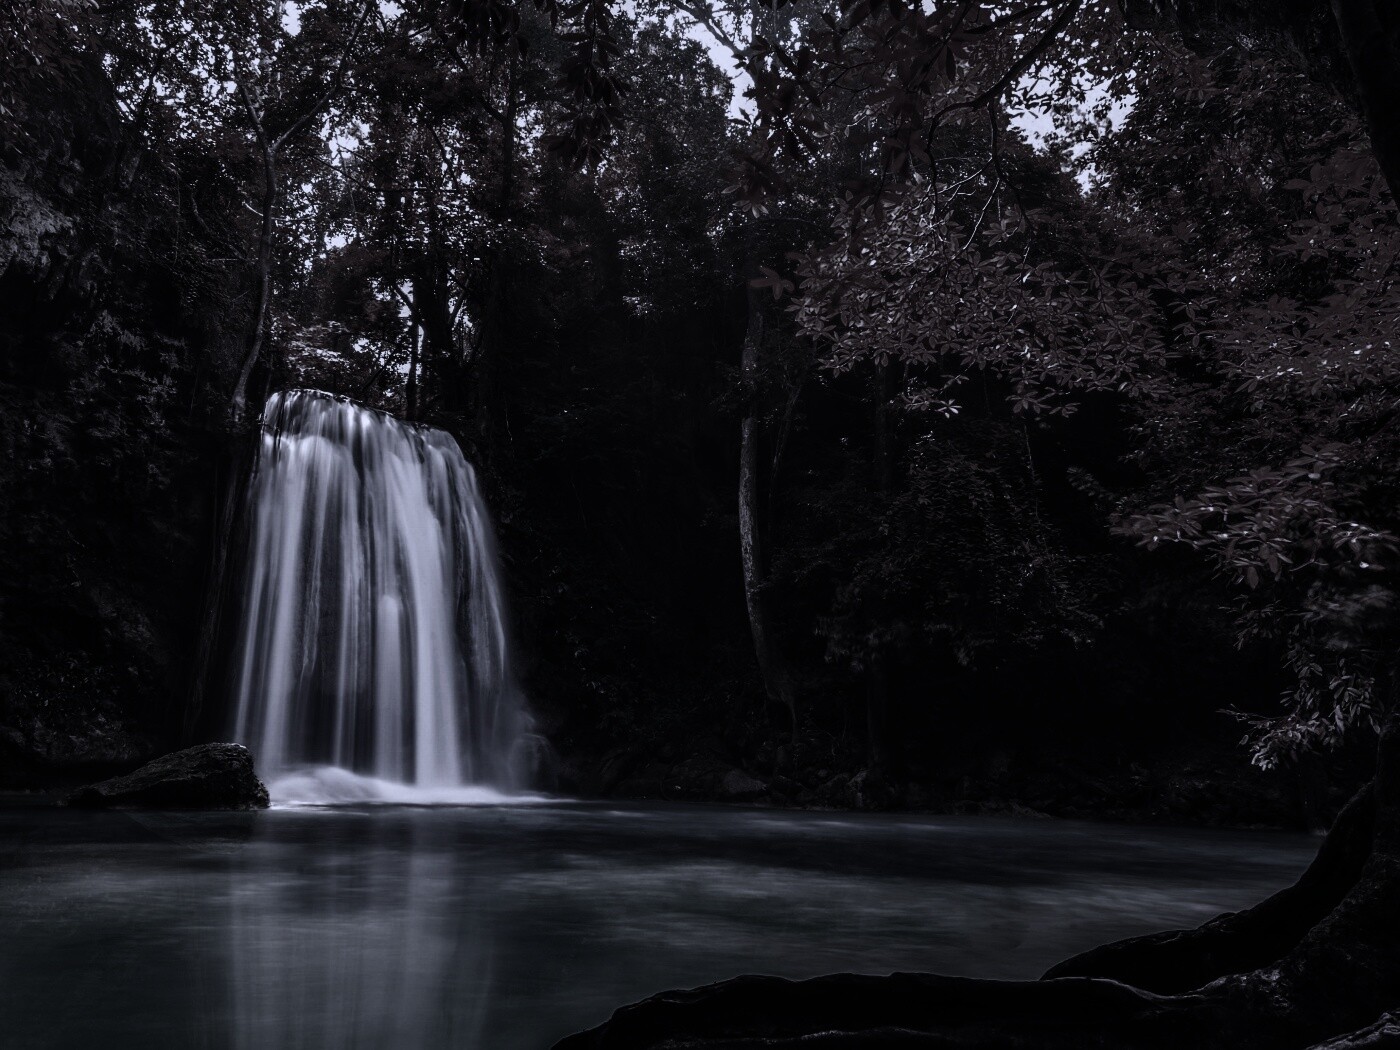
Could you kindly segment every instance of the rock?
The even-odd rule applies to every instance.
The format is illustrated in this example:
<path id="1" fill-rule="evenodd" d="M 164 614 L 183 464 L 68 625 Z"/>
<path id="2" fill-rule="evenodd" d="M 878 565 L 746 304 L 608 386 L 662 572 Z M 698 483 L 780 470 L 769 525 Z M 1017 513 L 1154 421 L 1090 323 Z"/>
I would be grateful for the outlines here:
<path id="1" fill-rule="evenodd" d="M 877 773 L 869 769 L 858 772 L 849 782 L 849 789 L 855 809 L 877 811 L 892 808 L 897 800 L 891 786 Z"/>
<path id="2" fill-rule="evenodd" d="M 1290 1023 L 1265 995 L 1236 1004 L 1226 999 L 1227 992 L 1178 998 L 1158 997 L 1110 980 L 1020 982 L 980 980 L 915 973 L 882 975 L 841 974 L 798 980 L 748 974 L 702 988 L 665 992 L 618 1010 L 603 1025 L 558 1041 L 553 1050 L 723 1050 L 760 1046 L 773 1050 L 868 1050 L 899 1047 L 908 1050 L 1089 1050 L 1174 1050 L 1187 1046 L 1204 1050 L 1295 1050 L 1305 1044 L 1289 1035 Z"/>
<path id="3" fill-rule="evenodd" d="M 836 774 L 815 790 L 814 794 L 817 804 L 830 808 L 851 808 L 851 794 L 849 788 L 849 777 L 843 774 Z"/>
<path id="4" fill-rule="evenodd" d="M 1054 819 L 1051 815 L 1043 811 L 1012 800 L 1008 806 L 1008 812 L 1013 816 L 1023 818 L 1047 820 Z"/>
<path id="5" fill-rule="evenodd" d="M 723 778 L 731 767 L 726 763 L 707 755 L 694 755 L 675 765 L 667 773 L 668 799 L 699 802 L 712 801 L 720 797 Z"/>
<path id="6" fill-rule="evenodd" d="M 170 809 L 257 809 L 269 806 L 268 791 L 255 774 L 251 752 L 241 744 L 215 743 L 196 746 L 169 754 L 150 762 L 128 775 L 104 781 L 79 789 L 64 799 L 64 805 L 87 808 L 128 807 Z"/>
<path id="7" fill-rule="evenodd" d="M 768 786 L 770 793 L 788 800 L 794 799 L 804 792 L 801 784 L 781 774 L 776 774 L 771 780 Z"/>
<path id="8" fill-rule="evenodd" d="M 721 791 L 724 796 L 732 800 L 757 798 L 767 793 L 767 786 L 761 781 L 739 769 L 732 769 L 724 776 L 721 786 Z"/>
<path id="9" fill-rule="evenodd" d="M 160 751 L 152 737 L 126 722 L 111 701 L 61 698 L 50 704 L 29 695 L 18 699 L 0 697 L 0 788 L 23 788 L 79 781 L 124 772 L 154 758 Z"/>
<path id="10" fill-rule="evenodd" d="M 598 792 L 604 795 L 612 794 L 625 781 L 632 777 L 635 769 L 641 764 L 645 756 L 640 749 L 617 748 L 604 757 L 600 764 L 596 788 Z"/>
<path id="11" fill-rule="evenodd" d="M 1393 1050 L 1400 1045 L 1400 1013 L 1386 1013 L 1373 1025 L 1364 1030 L 1335 1038 L 1314 1046 L 1309 1050 Z"/>

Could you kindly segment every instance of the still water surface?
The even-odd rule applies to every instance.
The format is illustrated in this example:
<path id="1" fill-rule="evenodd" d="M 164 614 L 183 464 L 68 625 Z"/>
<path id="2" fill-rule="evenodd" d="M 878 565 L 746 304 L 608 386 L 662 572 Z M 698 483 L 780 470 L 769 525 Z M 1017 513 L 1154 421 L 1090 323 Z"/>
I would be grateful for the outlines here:
<path id="1" fill-rule="evenodd" d="M 1291 882 L 1309 861 L 1317 841 L 1302 835 L 1122 827 L 1057 821 L 795 813 L 702 807 L 547 803 L 474 808 L 373 807 L 283 810 L 252 814 L 83 813 L 0 804 L 0 1045 L 10 1050 L 121 1048 L 211 1050 L 536 1050 L 648 993 L 756 971 L 798 977 L 836 971 L 926 970 L 998 978 L 1031 978 L 1069 954 L 1109 939 L 1201 921 L 1219 911 L 1246 905 Z"/>

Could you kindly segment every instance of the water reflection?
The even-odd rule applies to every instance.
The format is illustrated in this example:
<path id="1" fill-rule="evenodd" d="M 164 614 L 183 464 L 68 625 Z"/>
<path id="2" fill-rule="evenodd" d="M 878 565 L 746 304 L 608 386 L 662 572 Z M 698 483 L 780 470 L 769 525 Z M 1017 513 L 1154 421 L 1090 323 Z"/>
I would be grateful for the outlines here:
<path id="1" fill-rule="evenodd" d="M 519 807 L 306 809 L 219 816 L 58 812 L 0 807 L 0 1041 L 5 1050 L 71 1050 L 127 1046 L 155 1050 L 530 1050 L 602 1019 L 616 1006 L 664 988 L 689 986 L 751 971 L 803 977 L 829 971 L 929 970 L 999 978 L 1033 978 L 1058 959 L 1104 940 L 1201 921 L 1215 912 L 1248 904 L 1292 880 L 1316 847 L 1310 837 L 988 820 L 794 814 L 681 807 L 619 807 L 543 804 Z"/>
<path id="2" fill-rule="evenodd" d="M 412 827 L 406 841 L 385 834 L 383 827 L 369 829 L 363 851 L 348 853 L 332 850 L 310 854 L 298 869 L 269 877 L 257 862 L 230 873 L 228 934 L 233 1019 L 238 1050 L 335 1047 L 350 1050 L 432 1046 L 482 1047 L 487 1011 L 494 996 L 495 940 L 488 912 L 472 906 L 472 895 L 460 892 L 472 876 L 462 858 L 442 848 L 426 828 Z"/>

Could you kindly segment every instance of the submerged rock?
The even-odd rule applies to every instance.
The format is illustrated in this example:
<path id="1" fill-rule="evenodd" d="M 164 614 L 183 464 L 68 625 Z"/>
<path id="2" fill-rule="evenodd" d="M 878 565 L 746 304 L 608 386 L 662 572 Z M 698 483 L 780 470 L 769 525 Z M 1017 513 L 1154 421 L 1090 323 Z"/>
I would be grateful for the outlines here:
<path id="1" fill-rule="evenodd" d="M 239 810 L 265 808 L 269 805 L 268 791 L 255 774 L 251 752 L 241 744 L 214 743 L 195 746 L 169 754 L 150 762 L 128 775 L 106 780 L 77 790 L 64 799 L 64 805 L 87 808 L 126 807 L 176 809 L 208 809 Z"/>

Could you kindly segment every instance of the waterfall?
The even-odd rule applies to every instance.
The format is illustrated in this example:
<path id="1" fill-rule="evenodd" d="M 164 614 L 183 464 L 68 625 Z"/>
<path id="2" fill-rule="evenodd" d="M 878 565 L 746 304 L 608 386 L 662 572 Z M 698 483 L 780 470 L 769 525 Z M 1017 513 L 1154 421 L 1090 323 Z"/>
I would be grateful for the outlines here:
<path id="1" fill-rule="evenodd" d="M 472 469 L 452 437 L 320 392 L 298 389 L 273 395 L 267 404 L 246 507 L 248 542 L 241 614 L 234 657 L 235 739 L 248 745 L 277 797 L 276 778 L 320 764 L 386 781 L 435 788 L 477 784 L 507 791 L 525 786 L 532 743 L 530 719 L 514 682 L 492 526 Z"/>

